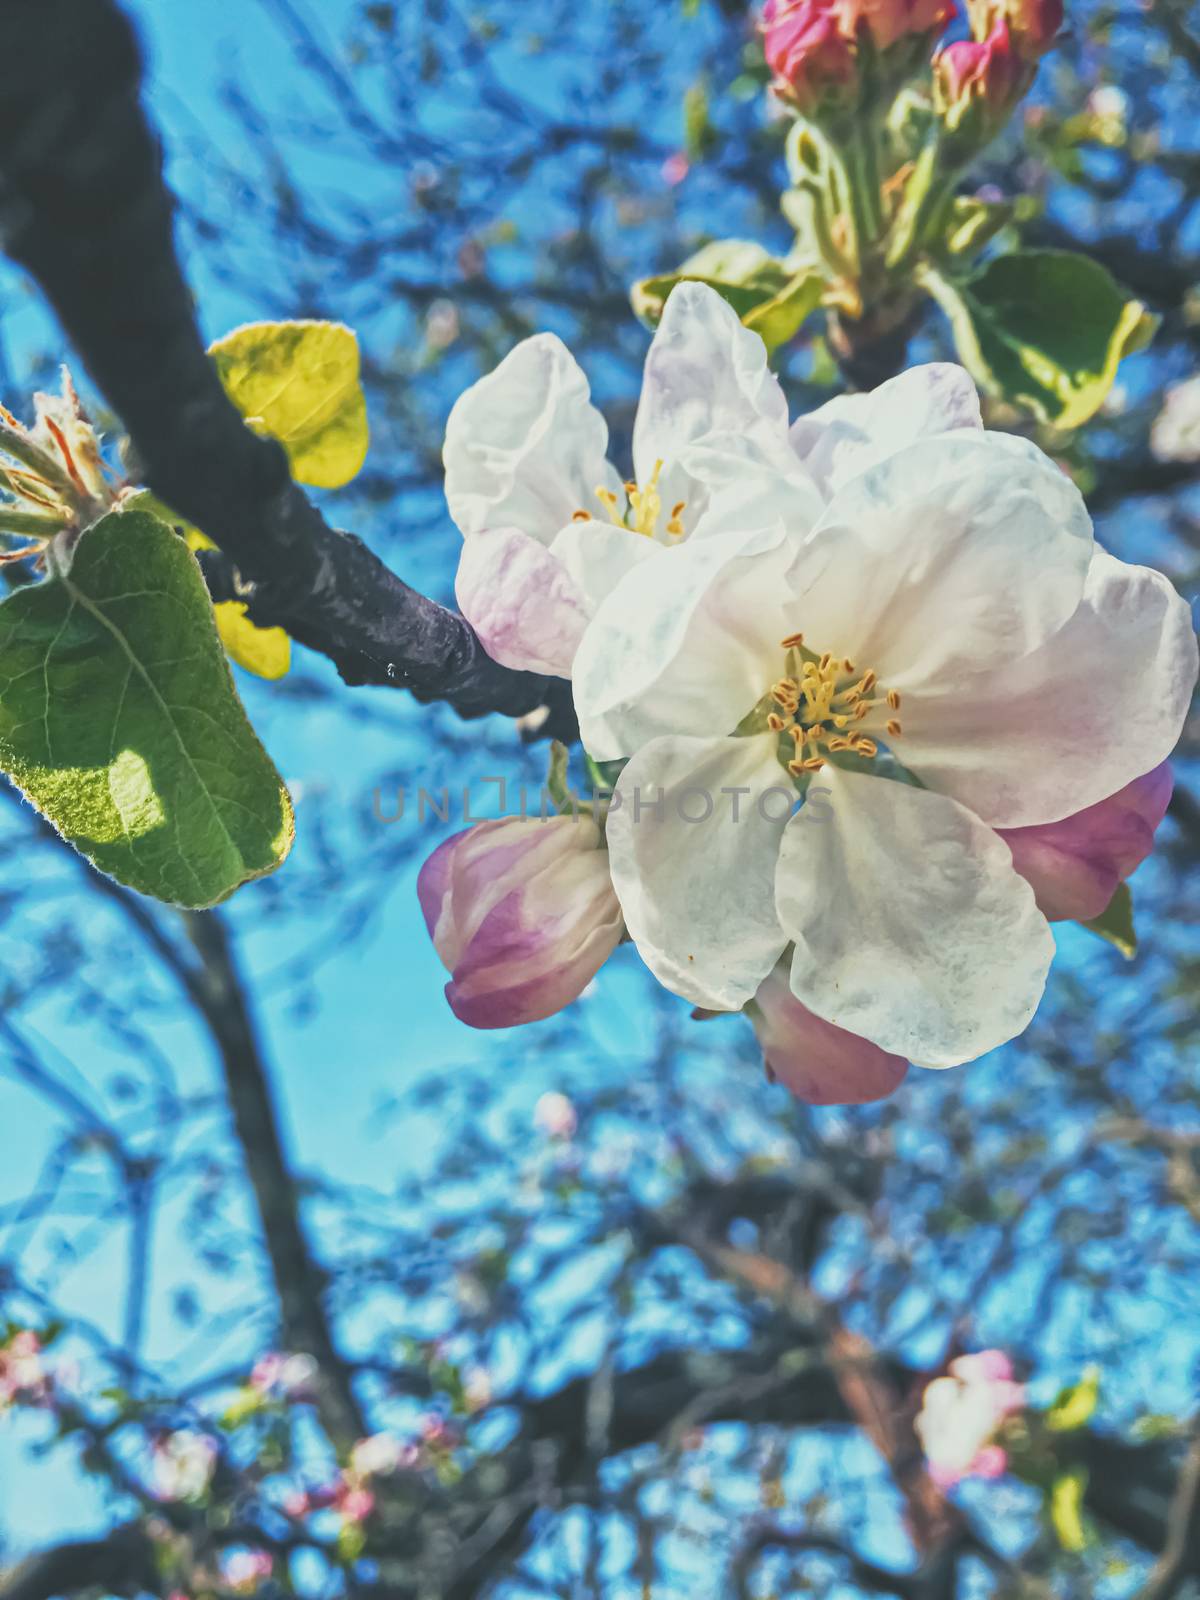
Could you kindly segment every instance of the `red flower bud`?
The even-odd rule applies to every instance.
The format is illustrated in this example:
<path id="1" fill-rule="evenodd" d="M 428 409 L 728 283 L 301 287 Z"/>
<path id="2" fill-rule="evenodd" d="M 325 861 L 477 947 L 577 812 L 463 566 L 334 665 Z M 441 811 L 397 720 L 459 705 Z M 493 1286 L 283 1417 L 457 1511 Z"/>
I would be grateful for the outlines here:
<path id="1" fill-rule="evenodd" d="M 935 83 L 940 104 L 951 127 L 957 127 L 971 106 L 982 104 L 988 112 L 1004 114 L 1016 103 L 1024 84 L 1024 63 L 1014 51 L 1007 22 L 999 21 L 984 41 L 958 41 L 939 52 L 934 62 Z"/>
<path id="2" fill-rule="evenodd" d="M 856 70 L 852 45 L 839 29 L 838 20 L 828 0 L 766 0 L 761 25 L 767 62 L 775 76 L 774 91 L 801 111 L 810 111 L 828 94 L 843 88 L 854 80 Z"/>
<path id="3" fill-rule="evenodd" d="M 1037 57 L 1051 49 L 1064 21 L 1064 0 L 1004 0 L 1003 12 L 1018 50 L 1028 56 Z"/>

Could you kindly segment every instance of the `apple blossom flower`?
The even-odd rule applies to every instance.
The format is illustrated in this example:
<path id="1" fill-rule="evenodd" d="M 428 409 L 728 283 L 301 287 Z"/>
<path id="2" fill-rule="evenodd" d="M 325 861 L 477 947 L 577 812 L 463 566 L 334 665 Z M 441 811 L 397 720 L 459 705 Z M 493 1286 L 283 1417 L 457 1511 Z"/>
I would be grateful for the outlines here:
<path id="1" fill-rule="evenodd" d="M 589 815 L 545 818 L 508 818 L 486 821 L 449 838 L 429 857 L 418 876 L 418 894 L 426 923 L 438 954 L 452 976 L 445 993 L 456 1016 L 473 1027 L 490 1028 L 510 1026 L 547 1017 L 576 999 L 622 938 L 623 926 L 599 827 Z"/>
<path id="2" fill-rule="evenodd" d="M 533 1119 L 535 1128 L 550 1138 L 568 1140 L 573 1137 L 577 1129 L 578 1121 L 574 1106 L 568 1097 L 560 1092 L 550 1091 L 540 1096 L 534 1108 Z"/>
<path id="3" fill-rule="evenodd" d="M 952 1360 L 947 1375 L 933 1380 L 924 1391 L 922 1409 L 914 1424 L 929 1466 L 931 1478 L 943 1489 L 951 1488 L 966 1476 L 999 1477 L 1007 1468 L 1007 1454 L 995 1438 L 1003 1423 L 1026 1406 L 1024 1386 L 1014 1381 L 1011 1365 L 1003 1351 L 990 1350 Z"/>
<path id="4" fill-rule="evenodd" d="M 816 1016 L 792 994 L 786 962 L 780 962 L 764 979 L 747 1009 L 771 1076 L 786 1086 L 799 1100 L 818 1105 L 860 1104 L 882 1099 L 894 1092 L 908 1072 L 908 1062 L 867 1041 Z"/>
<path id="5" fill-rule="evenodd" d="M 459 605 L 494 659 L 514 668 L 568 676 L 580 637 L 596 606 L 625 573 L 689 539 L 702 519 L 714 487 L 744 477 L 755 461 L 770 461 L 776 471 L 797 470 L 787 447 L 787 405 L 762 343 L 710 286 L 687 281 L 673 289 L 649 350 L 633 440 L 634 479 L 625 485 L 606 458 L 608 435 L 603 417 L 590 401 L 587 379 L 559 338 L 541 333 L 518 344 L 495 369 L 460 396 L 448 419 L 444 449 L 446 501 L 464 540 L 456 587 Z"/>
<path id="6" fill-rule="evenodd" d="M 1180 733 L 1198 668 L 1189 609 L 1161 574 L 1119 562 L 1098 548 L 1078 489 L 1029 441 L 981 431 L 964 402 L 966 381 L 937 368 L 918 370 L 797 429 L 796 446 L 828 504 L 812 532 L 796 534 L 790 484 L 757 485 L 740 532 L 693 539 L 666 562 L 647 564 L 618 583 L 588 626 L 574 668 L 575 697 L 585 745 L 596 760 L 626 759 L 606 829 L 612 875 L 630 935 L 661 982 L 706 1010 L 742 1008 L 791 946 L 791 993 L 814 1015 L 915 1064 L 944 1068 L 975 1058 L 1024 1030 L 1037 1007 L 1055 946 L 1045 917 L 998 831 L 1057 823 L 1110 797 L 1166 759 Z"/>
<path id="7" fill-rule="evenodd" d="M 227 1553 L 222 1562 L 222 1576 L 224 1584 L 236 1594 L 253 1595 L 262 1584 L 271 1578 L 274 1568 L 273 1557 L 267 1552 L 256 1549 Z"/>
<path id="8" fill-rule="evenodd" d="M 1164 396 L 1162 407 L 1151 428 L 1150 443 L 1152 454 L 1160 461 L 1190 463 L 1200 460 L 1200 375 L 1169 387 Z"/>
<path id="9" fill-rule="evenodd" d="M 211 1483 L 218 1458 L 217 1444 L 208 1435 L 192 1429 L 179 1429 L 161 1436 L 153 1444 L 153 1473 L 156 1495 L 165 1502 L 191 1502 L 203 1499 Z"/>
<path id="10" fill-rule="evenodd" d="M 1166 813 L 1174 785 L 1170 765 L 1166 761 L 1111 796 L 1061 821 L 998 832 L 1010 848 L 1017 871 L 1032 885 L 1038 907 L 1048 920 L 1092 920 L 1103 914 L 1116 890 L 1152 852 L 1156 830 Z"/>

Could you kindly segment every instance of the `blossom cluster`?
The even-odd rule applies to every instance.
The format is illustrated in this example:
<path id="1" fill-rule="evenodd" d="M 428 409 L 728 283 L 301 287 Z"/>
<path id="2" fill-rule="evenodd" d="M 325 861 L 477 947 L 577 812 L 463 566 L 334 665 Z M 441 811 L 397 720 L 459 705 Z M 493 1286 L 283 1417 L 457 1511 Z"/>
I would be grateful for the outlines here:
<path id="1" fill-rule="evenodd" d="M 549 819 L 506 818 L 457 833 L 423 867 L 419 896 L 457 1015 L 477 1027 L 511 1026 L 549 1015 L 580 994 L 619 942 L 628 938 L 663 985 L 707 1012 L 747 1012 L 772 1073 L 809 1102 L 863 1102 L 891 1092 L 909 1068 L 958 1066 L 1017 1036 L 1035 1015 L 1054 951 L 1051 921 L 1096 919 L 1151 848 L 1172 790 L 1167 760 L 1179 736 L 1198 671 L 1190 610 L 1162 574 L 1118 561 L 1099 546 L 1074 482 L 1029 440 L 985 430 L 972 380 L 953 364 L 928 365 L 792 421 L 760 340 L 710 287 L 687 281 L 673 289 L 647 359 L 628 482 L 607 461 L 607 428 L 570 353 L 550 334 L 525 340 L 456 403 L 445 444 L 447 500 L 464 538 L 457 588 L 460 604 L 490 653 L 509 666 L 570 678 L 590 770 L 613 777 L 608 804 Z"/>
<path id="2" fill-rule="evenodd" d="M 944 1489 L 952 1488 L 967 1477 L 997 1478 L 1008 1468 L 1008 1455 L 999 1439 L 1006 1421 L 1026 1408 L 1025 1388 L 1015 1380 L 1010 1360 L 1003 1351 L 992 1349 L 951 1360 L 947 1374 L 932 1381 L 924 1391 L 922 1407 L 914 1425 L 935 1484 Z"/>
<path id="3" fill-rule="evenodd" d="M 38 1333 L 30 1329 L 13 1329 L 0 1347 L 0 1416 L 17 1405 L 44 1407 L 50 1404 L 55 1390 L 55 1378 L 45 1360 L 43 1340 Z"/>

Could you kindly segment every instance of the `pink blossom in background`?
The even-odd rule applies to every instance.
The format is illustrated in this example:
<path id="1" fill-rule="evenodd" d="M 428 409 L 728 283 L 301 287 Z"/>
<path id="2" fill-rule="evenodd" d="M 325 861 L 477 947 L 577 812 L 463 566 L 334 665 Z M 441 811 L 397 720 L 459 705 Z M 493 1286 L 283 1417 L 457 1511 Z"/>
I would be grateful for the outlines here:
<path id="1" fill-rule="evenodd" d="M 1000 1350 L 989 1350 L 952 1360 L 946 1376 L 935 1379 L 925 1389 L 921 1410 L 914 1425 L 935 1484 L 947 1490 L 968 1476 L 997 1478 L 1007 1469 L 1007 1454 L 995 1437 L 1005 1420 L 1025 1408 L 1025 1388 L 1015 1380 L 1009 1358 Z"/>
<path id="2" fill-rule="evenodd" d="M 269 1553 L 262 1551 L 241 1551 L 226 1555 L 222 1564 L 222 1576 L 226 1585 L 237 1594 L 254 1594 L 260 1585 L 271 1577 L 274 1569 L 273 1559 Z"/>
<path id="3" fill-rule="evenodd" d="M 690 163 L 687 157 L 681 152 L 674 152 L 664 160 L 660 169 L 661 176 L 666 184 L 671 187 L 676 187 L 684 181 L 690 172 Z"/>
<path id="4" fill-rule="evenodd" d="M 577 1115 L 573 1104 L 566 1095 L 556 1091 L 548 1091 L 541 1096 L 534 1107 L 533 1120 L 536 1129 L 550 1138 L 570 1140 L 577 1130 Z"/>

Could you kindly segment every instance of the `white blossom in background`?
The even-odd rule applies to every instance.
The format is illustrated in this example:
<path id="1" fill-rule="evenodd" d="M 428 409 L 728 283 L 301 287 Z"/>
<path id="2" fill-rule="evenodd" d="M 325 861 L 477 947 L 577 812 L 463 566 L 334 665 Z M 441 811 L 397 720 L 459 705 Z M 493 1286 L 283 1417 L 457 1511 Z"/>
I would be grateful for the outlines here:
<path id="1" fill-rule="evenodd" d="M 349 1467 L 352 1474 L 360 1479 L 391 1475 L 399 1469 L 406 1459 L 405 1447 L 397 1437 L 387 1433 L 379 1433 L 357 1442 L 350 1453 Z"/>
<path id="2" fill-rule="evenodd" d="M 1073 483 L 1029 441 L 982 431 L 971 381 L 957 368 L 916 368 L 870 395 L 841 398 L 793 427 L 792 444 L 826 505 L 810 533 L 797 531 L 791 480 L 758 474 L 753 495 L 723 496 L 740 507 L 741 530 L 702 537 L 624 577 L 599 606 L 574 660 L 574 691 L 585 747 L 598 761 L 625 759 L 607 829 L 610 866 L 629 934 L 661 983 L 707 1010 L 744 1007 L 787 951 L 792 994 L 816 1017 L 918 1066 L 947 1067 L 975 1058 L 1024 1030 L 1037 1007 L 1055 946 L 1046 919 L 999 831 L 1057 823 L 1107 799 L 1160 765 L 1177 742 L 1197 674 L 1196 642 L 1188 608 L 1161 573 L 1121 563 L 1096 547 L 1087 511 Z"/>
<path id="3" fill-rule="evenodd" d="M 1007 1454 L 996 1438 L 1005 1420 L 1025 1408 L 1025 1388 L 1015 1381 L 1008 1357 L 997 1349 L 957 1358 L 949 1364 L 948 1375 L 934 1380 L 924 1390 L 922 1408 L 914 1424 L 933 1479 L 942 1489 L 951 1488 L 968 1475 L 995 1479 L 1007 1469 Z"/>
<path id="4" fill-rule="evenodd" d="M 574 1105 L 566 1095 L 557 1091 L 548 1091 L 540 1096 L 534 1108 L 533 1121 L 536 1129 L 549 1138 L 568 1140 L 572 1138 L 577 1130 L 577 1115 Z"/>
<path id="5" fill-rule="evenodd" d="M 315 1360 L 307 1354 L 289 1354 L 273 1352 L 260 1359 L 253 1368 L 249 1381 L 250 1387 L 265 1398 L 277 1398 L 297 1400 L 311 1396 L 317 1377 L 317 1366 Z"/>
<path id="6" fill-rule="evenodd" d="M 1200 460 L 1200 375 L 1170 387 L 1165 393 L 1162 408 L 1152 426 L 1150 440 L 1152 453 L 1159 461 L 1188 463 Z"/>
<path id="7" fill-rule="evenodd" d="M 153 1444 L 153 1478 L 156 1495 L 165 1502 L 194 1502 L 202 1499 L 210 1487 L 218 1457 L 218 1449 L 213 1439 L 197 1430 L 181 1429 L 159 1437 Z"/>
<path id="8" fill-rule="evenodd" d="M 42 1405 L 48 1402 L 55 1383 L 44 1359 L 43 1347 L 39 1334 L 24 1328 L 13 1333 L 5 1345 L 0 1346 L 0 1415 L 18 1403 Z"/>

